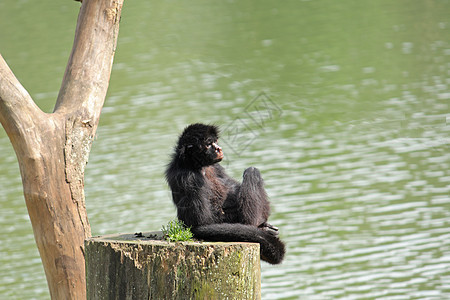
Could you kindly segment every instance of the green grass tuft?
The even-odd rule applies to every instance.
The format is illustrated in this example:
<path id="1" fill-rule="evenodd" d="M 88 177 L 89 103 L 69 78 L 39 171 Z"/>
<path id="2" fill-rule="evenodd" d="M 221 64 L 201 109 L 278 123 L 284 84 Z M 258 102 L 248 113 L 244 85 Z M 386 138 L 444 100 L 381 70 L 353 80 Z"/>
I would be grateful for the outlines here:
<path id="1" fill-rule="evenodd" d="M 171 242 L 184 241 L 192 241 L 193 235 L 190 229 L 190 227 L 185 227 L 185 226 L 182 221 L 178 220 L 172 220 L 166 225 L 168 226 L 162 226 L 161 232 L 162 231 L 165 237 L 165 239 Z"/>

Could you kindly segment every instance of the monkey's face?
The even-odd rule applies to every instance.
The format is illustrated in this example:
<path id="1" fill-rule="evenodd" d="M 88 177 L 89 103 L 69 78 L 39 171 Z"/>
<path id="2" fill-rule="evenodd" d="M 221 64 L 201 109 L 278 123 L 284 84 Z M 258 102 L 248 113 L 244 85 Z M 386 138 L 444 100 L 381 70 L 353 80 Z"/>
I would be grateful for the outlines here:
<path id="1" fill-rule="evenodd" d="M 177 156 L 188 168 L 196 168 L 211 165 L 220 162 L 224 156 L 222 149 L 218 144 L 217 141 L 219 137 L 218 128 L 214 126 L 201 124 L 198 123 L 190 125 L 185 129 L 180 137 L 176 151 Z"/>
<path id="2" fill-rule="evenodd" d="M 191 167 L 202 167 L 215 164 L 219 162 L 223 159 L 224 155 L 222 148 L 217 144 L 217 140 L 211 140 L 207 140 L 193 145 L 192 144 L 183 146 L 179 149 L 179 157 L 185 161 Z"/>
<path id="3" fill-rule="evenodd" d="M 221 147 L 217 144 L 217 139 L 216 141 L 209 143 L 206 146 L 206 150 L 207 156 L 211 158 L 214 164 L 215 163 L 219 162 L 223 159 L 224 155 Z"/>
<path id="4" fill-rule="evenodd" d="M 201 143 L 196 146 L 194 145 L 191 150 L 193 150 L 187 155 L 190 155 L 195 164 L 201 166 L 206 166 L 214 164 L 219 162 L 223 159 L 224 155 L 221 147 L 217 144 L 217 140 L 213 139 L 208 139 Z"/>

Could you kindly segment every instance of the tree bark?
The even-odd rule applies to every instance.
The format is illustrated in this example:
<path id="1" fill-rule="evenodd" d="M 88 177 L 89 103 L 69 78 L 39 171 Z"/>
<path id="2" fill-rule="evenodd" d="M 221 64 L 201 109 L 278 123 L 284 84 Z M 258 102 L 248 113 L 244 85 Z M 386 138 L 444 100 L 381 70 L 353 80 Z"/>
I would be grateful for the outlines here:
<path id="1" fill-rule="evenodd" d="M 253 243 L 183 242 L 171 243 L 155 239 L 161 238 L 162 232 L 144 233 L 139 239 L 132 234 L 120 234 L 90 238 L 86 242 L 87 296 L 89 300 L 156 299 L 261 299 L 260 288 L 261 281 L 260 274 L 260 255 L 259 244 Z"/>
<path id="2" fill-rule="evenodd" d="M 85 299 L 84 239 L 91 235 L 90 228 L 86 212 L 84 192 L 84 172 L 106 94 L 116 46 L 121 12 L 123 0 L 84 0 L 79 14 L 73 47 L 53 114 L 48 114 L 41 111 L 11 71 L 0 54 L 0 120 L 15 150 L 21 173 L 25 199 L 35 238 L 43 264 L 52 299 Z"/>

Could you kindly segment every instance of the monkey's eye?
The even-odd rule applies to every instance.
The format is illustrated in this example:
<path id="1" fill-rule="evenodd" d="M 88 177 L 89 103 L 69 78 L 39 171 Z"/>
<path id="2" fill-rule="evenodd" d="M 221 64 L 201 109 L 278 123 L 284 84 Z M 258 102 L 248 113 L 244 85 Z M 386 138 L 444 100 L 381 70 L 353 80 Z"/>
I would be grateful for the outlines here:
<path id="1" fill-rule="evenodd" d="M 213 144 L 214 143 L 210 143 L 205 146 L 207 147 L 205 148 L 210 149 Z"/>

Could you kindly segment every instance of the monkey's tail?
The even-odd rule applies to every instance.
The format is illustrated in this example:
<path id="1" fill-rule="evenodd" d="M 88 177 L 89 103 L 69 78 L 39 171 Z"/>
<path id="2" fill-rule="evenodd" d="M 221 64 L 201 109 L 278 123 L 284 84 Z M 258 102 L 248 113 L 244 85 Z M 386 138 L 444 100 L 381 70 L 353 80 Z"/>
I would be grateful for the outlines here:
<path id="1" fill-rule="evenodd" d="M 282 262 L 285 252 L 285 245 L 277 236 L 267 231 L 251 225 L 246 225 L 238 223 L 221 223 L 217 224 L 202 225 L 191 229 L 195 237 L 201 239 L 211 241 L 236 242 L 254 242 L 260 244 L 261 259 L 271 264 L 278 264 Z"/>

